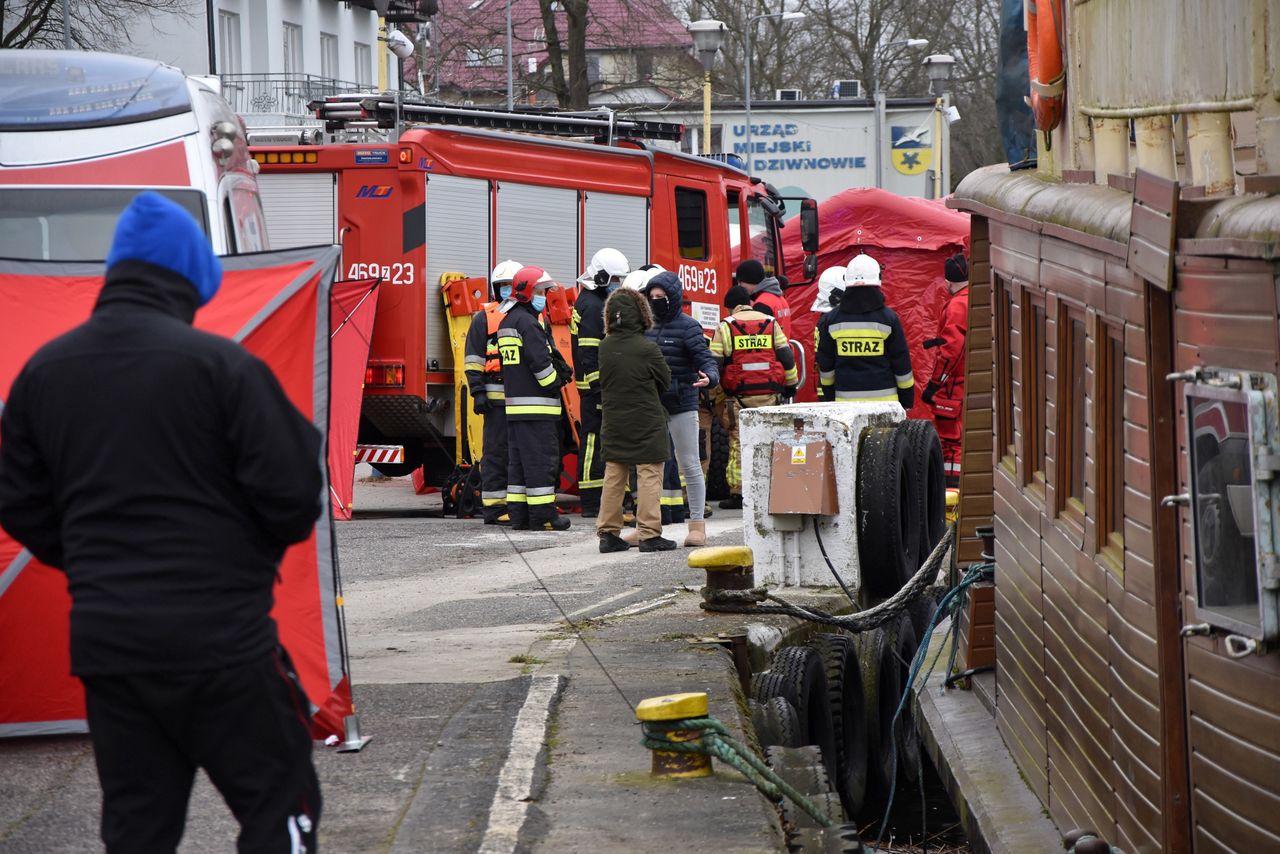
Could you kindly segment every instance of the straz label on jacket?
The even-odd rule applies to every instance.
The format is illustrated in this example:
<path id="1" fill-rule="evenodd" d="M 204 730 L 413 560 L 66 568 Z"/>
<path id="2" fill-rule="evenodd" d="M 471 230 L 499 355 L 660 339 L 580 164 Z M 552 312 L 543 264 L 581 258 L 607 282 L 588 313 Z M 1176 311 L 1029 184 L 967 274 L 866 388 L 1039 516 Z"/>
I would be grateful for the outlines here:
<path id="1" fill-rule="evenodd" d="M 838 355 L 843 356 L 882 356 L 884 352 L 884 338 L 866 339 L 855 339 L 843 338 L 837 341 L 838 347 Z"/>
<path id="2" fill-rule="evenodd" d="M 504 365 L 516 365 L 521 363 L 521 347 L 518 345 L 499 346 L 501 360 Z"/>
<path id="3" fill-rule="evenodd" d="M 772 336 L 768 335 L 739 335 L 733 337 L 733 348 L 736 350 L 754 350 L 771 349 L 773 344 Z"/>

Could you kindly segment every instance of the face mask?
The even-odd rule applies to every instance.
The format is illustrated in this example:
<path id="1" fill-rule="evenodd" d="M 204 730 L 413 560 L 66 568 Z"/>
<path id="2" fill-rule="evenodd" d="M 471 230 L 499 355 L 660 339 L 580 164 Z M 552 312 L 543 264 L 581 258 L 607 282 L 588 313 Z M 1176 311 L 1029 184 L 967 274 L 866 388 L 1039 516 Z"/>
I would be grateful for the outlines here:
<path id="1" fill-rule="evenodd" d="M 511 293 L 511 285 L 500 285 L 498 291 L 500 300 L 505 300 L 509 298 Z"/>
<path id="2" fill-rule="evenodd" d="M 531 300 L 531 304 L 536 312 L 540 313 L 544 310 L 546 303 L 546 299 L 545 295 L 534 295 Z"/>

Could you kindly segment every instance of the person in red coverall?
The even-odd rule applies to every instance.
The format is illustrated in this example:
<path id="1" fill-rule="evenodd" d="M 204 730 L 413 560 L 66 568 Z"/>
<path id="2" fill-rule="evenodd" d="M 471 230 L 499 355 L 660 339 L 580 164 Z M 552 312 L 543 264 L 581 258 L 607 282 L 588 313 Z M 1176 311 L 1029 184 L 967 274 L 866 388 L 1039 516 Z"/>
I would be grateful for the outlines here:
<path id="1" fill-rule="evenodd" d="M 935 425 L 942 444 L 947 487 L 959 487 L 961 459 L 961 443 L 965 374 L 965 344 L 968 320 L 968 263 L 963 253 L 957 253 L 944 262 L 944 274 L 949 286 L 950 296 L 944 308 L 938 336 L 925 342 L 925 348 L 938 348 L 932 375 L 922 395 L 922 400 L 933 408 Z"/>

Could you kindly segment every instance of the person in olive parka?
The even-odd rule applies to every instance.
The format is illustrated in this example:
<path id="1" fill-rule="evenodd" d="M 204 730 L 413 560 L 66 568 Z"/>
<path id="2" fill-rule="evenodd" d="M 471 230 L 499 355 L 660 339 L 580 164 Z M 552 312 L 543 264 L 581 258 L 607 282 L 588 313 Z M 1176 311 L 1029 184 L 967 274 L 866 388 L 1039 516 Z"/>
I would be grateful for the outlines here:
<path id="1" fill-rule="evenodd" d="M 658 345 L 643 334 L 655 323 L 647 300 L 635 291 L 624 287 L 610 295 L 604 307 L 606 333 L 599 349 L 600 384 L 602 397 L 602 442 L 605 465 L 603 490 L 597 524 L 600 552 L 626 551 L 631 546 L 619 536 L 623 522 L 622 502 L 631 464 L 636 466 L 638 479 L 637 520 L 640 552 L 674 550 L 675 542 L 662 537 L 660 497 L 664 464 L 670 456 L 667 414 L 659 396 L 671 385 L 671 372 Z"/>

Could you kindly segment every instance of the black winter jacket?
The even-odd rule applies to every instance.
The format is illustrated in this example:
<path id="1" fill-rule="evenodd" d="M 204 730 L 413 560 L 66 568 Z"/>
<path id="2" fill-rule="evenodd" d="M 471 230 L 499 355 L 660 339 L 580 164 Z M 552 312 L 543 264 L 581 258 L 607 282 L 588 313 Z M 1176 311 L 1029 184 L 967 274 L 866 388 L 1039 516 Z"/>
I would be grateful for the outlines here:
<path id="1" fill-rule="evenodd" d="M 698 381 L 698 371 L 705 373 L 710 380 L 709 389 L 719 385 L 719 374 L 701 325 L 682 311 L 682 286 L 675 273 L 663 272 L 650 280 L 644 293 L 647 299 L 655 288 L 659 288 L 668 296 L 665 311 L 659 317 L 659 305 L 650 301 L 655 317 L 655 326 L 647 330 L 644 335 L 658 344 L 671 371 L 672 377 L 671 386 L 661 397 L 665 408 L 671 415 L 697 410 L 700 390 L 692 384 Z"/>
<path id="2" fill-rule="evenodd" d="M 70 619 L 72 672 L 80 676 L 195 671 L 231 666 L 266 654 L 279 642 L 271 611 L 276 572 L 286 546 L 308 538 L 322 509 L 321 434 L 293 407 L 267 365 L 234 342 L 190 328 L 198 301 L 191 283 L 167 269 L 138 260 L 113 264 L 89 321 L 40 348 L 17 376 L 0 421 L 0 524 L 42 562 L 66 572 L 72 603 Z"/>
<path id="3" fill-rule="evenodd" d="M 509 421 L 540 420 L 560 421 L 562 413 L 560 389 L 562 385 L 552 353 L 554 345 L 532 306 L 527 303 L 516 303 L 509 311 L 498 332 L 498 346 L 502 363 L 503 382 L 506 398 L 506 415 Z"/>
<path id="4" fill-rule="evenodd" d="M 599 349 L 605 334 L 604 306 L 609 292 L 602 287 L 591 289 L 584 288 L 575 302 L 570 326 L 572 353 L 576 386 L 580 393 L 600 394 Z"/>
<path id="5" fill-rule="evenodd" d="M 844 401 L 898 401 L 904 409 L 910 409 L 914 400 L 914 382 L 908 345 L 899 318 L 893 310 L 887 307 L 881 289 L 873 286 L 846 287 L 838 307 L 824 314 L 818 325 L 816 362 L 819 372 L 820 399 Z"/>

